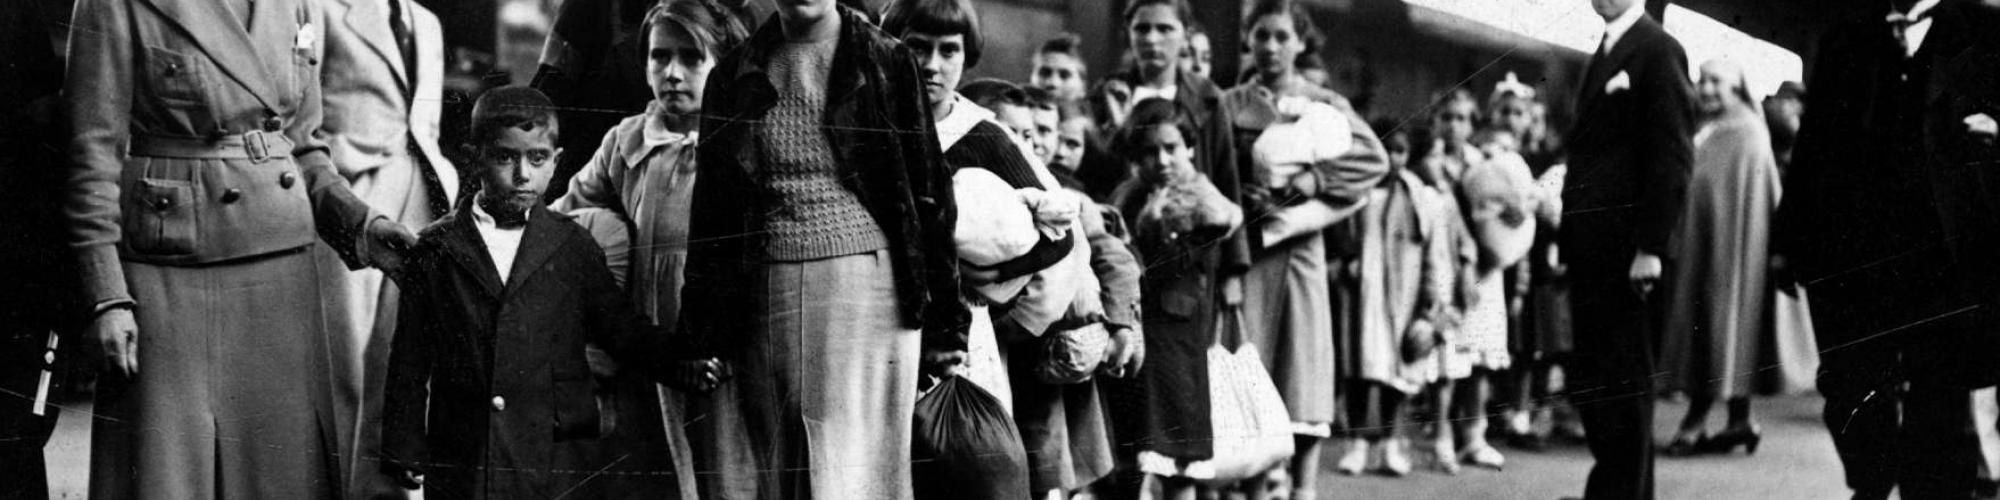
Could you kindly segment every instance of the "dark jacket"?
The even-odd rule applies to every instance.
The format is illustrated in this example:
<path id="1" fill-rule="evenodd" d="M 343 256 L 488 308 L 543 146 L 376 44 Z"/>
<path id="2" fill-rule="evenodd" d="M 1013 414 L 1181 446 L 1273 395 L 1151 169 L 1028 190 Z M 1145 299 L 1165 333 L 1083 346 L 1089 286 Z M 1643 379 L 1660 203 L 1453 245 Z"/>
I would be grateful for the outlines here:
<path id="1" fill-rule="evenodd" d="M 1580 84 L 1575 125 L 1567 136 L 1572 161 L 1563 195 L 1566 214 L 1562 229 L 1563 257 L 1574 267 L 1596 270 L 1615 269 L 1620 280 L 1637 250 L 1665 257 L 1671 231 L 1677 219 L 1692 162 L 1693 96 L 1684 49 L 1653 19 L 1646 16 L 1627 31 L 1606 57 L 1594 58 Z M 1608 89 L 1614 79 L 1621 82 L 1619 89 Z"/>
<path id="2" fill-rule="evenodd" d="M 1215 187 L 1235 203 L 1241 204 L 1243 193 L 1243 166 L 1238 164 L 1237 146 L 1230 119 L 1234 113 L 1225 107 L 1222 89 L 1205 78 L 1193 77 L 1183 72 L 1179 75 L 1175 103 L 1180 114 L 1197 136 L 1189 139 L 1193 142 L 1195 168 L 1205 174 Z M 1221 259 L 1215 272 L 1224 276 L 1246 272 L 1250 265 L 1250 248 L 1247 232 L 1239 231 L 1220 243 Z M 1132 180 L 1123 159 L 1115 159 L 1118 168 L 1111 170 L 1120 176 L 1114 181 L 1090 178 L 1090 174 L 1079 173 L 1079 177 L 1087 184 L 1096 185 L 1107 182 L 1119 187 Z M 1140 80 L 1136 70 L 1111 76 L 1135 88 Z M 1104 87 L 1100 85 L 1098 95 L 1104 93 Z M 1116 200 L 1116 196 L 1111 194 L 1106 200 Z M 1094 100 L 1105 100 L 1100 96 L 1094 96 Z"/>
<path id="3" fill-rule="evenodd" d="M 585 343 L 595 344 L 618 359 L 623 367 L 647 370 L 673 350 L 633 309 L 628 297 L 613 281 L 601 251 L 588 233 L 566 216 L 536 206 L 531 214 L 507 282 L 503 283 L 470 215 L 461 208 L 425 229 L 410 257 L 387 379 L 382 447 L 386 467 L 407 467 L 427 474 L 426 488 L 450 498 L 545 498 L 557 496 L 589 476 L 565 471 L 596 471 L 587 442 L 600 434 L 595 381 L 585 359 Z"/>
<path id="4" fill-rule="evenodd" d="M 2000 237 L 2000 157 L 1993 144 L 1975 141 L 1966 132 L 1965 117 L 1981 113 L 2000 119 L 2000 44 L 1995 43 L 1992 12 L 1966 2 L 1947 0 L 1933 10 L 1934 23 L 1915 56 L 1906 58 L 1879 11 L 1838 25 L 1821 38 L 1793 163 L 1786 173 L 1786 190 L 1774 228 L 1773 251 L 1788 256 L 1799 279 L 1814 290 L 1815 317 L 1846 307 L 1854 310 L 1857 324 L 1815 322 L 1822 339 L 1838 340 L 1916 324 L 1997 299 L 1994 286 L 2000 283 L 2000 262 L 1992 256 Z M 1853 304 L 1820 304 L 1821 300 L 1843 301 L 1841 290 L 1855 290 Z"/>
<path id="5" fill-rule="evenodd" d="M 956 215 L 949 168 L 945 164 L 913 56 L 898 42 L 886 35 L 856 12 L 843 6 L 841 31 L 830 75 L 823 129 L 835 153 L 842 184 L 858 196 L 889 239 L 901 313 L 907 328 L 921 328 L 926 348 L 963 349 L 970 314 L 959 300 L 959 278 L 953 237 Z M 698 183 L 692 204 L 686 288 L 702 292 L 687 295 L 681 326 L 683 333 L 710 349 L 731 350 L 742 346 L 741 331 L 753 323 L 755 298 L 762 294 L 764 188 L 750 175 L 760 160 L 754 126 L 776 105 L 776 90 L 763 68 L 771 48 L 783 42 L 780 23 L 770 19 L 746 44 L 719 62 L 711 72 L 705 97 L 698 162 Z"/>

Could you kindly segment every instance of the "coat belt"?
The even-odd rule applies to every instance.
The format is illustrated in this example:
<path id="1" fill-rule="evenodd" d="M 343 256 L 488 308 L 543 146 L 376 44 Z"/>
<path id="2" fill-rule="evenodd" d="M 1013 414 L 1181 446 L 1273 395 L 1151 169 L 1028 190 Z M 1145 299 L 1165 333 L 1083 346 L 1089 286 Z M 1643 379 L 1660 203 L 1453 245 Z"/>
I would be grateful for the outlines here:
<path id="1" fill-rule="evenodd" d="M 129 154 L 135 156 L 207 159 L 248 159 L 256 163 L 275 158 L 287 158 L 291 156 L 294 143 L 280 133 L 257 130 L 238 135 L 230 135 L 217 138 L 189 138 L 133 135 Z"/>

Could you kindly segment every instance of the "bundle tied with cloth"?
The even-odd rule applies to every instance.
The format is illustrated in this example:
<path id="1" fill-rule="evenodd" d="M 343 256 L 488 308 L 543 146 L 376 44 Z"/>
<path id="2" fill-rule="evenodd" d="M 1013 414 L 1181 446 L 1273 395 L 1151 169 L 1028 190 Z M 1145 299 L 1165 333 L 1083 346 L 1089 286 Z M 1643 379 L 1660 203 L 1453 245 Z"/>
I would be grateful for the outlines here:
<path id="1" fill-rule="evenodd" d="M 1307 195 L 1325 189 L 1338 188 L 1319 178 L 1312 165 L 1333 161 L 1350 151 L 1354 143 L 1352 126 L 1345 113 L 1334 105 L 1297 96 L 1278 98 L 1275 107 L 1279 118 L 1263 131 L 1252 146 L 1251 155 L 1257 169 L 1256 176 L 1263 181 L 1276 206 L 1259 216 L 1257 236 L 1265 247 L 1292 238 L 1315 233 L 1348 217 L 1361 208 L 1361 203 L 1331 204 L 1321 197 Z M 1357 195 L 1345 199 L 1366 199 Z"/>
<path id="2" fill-rule="evenodd" d="M 1543 193 L 1525 160 L 1516 153 L 1502 153 L 1475 165 L 1466 171 L 1459 187 L 1467 212 L 1467 224 L 1479 248 L 1479 270 L 1490 272 L 1510 267 L 1525 259 L 1534 243 L 1537 225 L 1536 209 L 1543 205 Z"/>
<path id="3" fill-rule="evenodd" d="M 1108 352 L 1109 334 L 1101 324 L 1104 319 L 1100 285 L 1089 267 L 1089 246 L 1082 244 L 1073 245 L 1069 256 L 1049 270 L 971 287 L 974 296 L 995 304 L 1017 303 L 1007 313 L 1027 334 L 1043 337 L 1037 356 L 1043 357 L 1034 375 L 1045 384 L 1072 384 L 1087 381 Z M 1081 232 L 1078 222 L 1085 200 L 1067 191 L 1012 187 L 990 171 L 967 167 L 954 173 L 954 192 L 960 209 L 954 239 L 960 259 L 973 266 L 991 267 L 1026 255 L 1042 240 L 1060 240 Z M 1025 304 L 1017 302 L 1023 295 L 1035 298 Z M 1000 398 L 1011 408 L 1010 398 Z"/>

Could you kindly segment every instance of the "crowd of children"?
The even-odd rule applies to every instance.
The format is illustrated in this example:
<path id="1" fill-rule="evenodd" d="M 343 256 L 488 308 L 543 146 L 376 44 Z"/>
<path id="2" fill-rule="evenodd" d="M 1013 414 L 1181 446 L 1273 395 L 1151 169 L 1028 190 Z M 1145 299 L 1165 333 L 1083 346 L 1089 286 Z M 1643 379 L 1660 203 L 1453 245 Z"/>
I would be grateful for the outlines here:
<path id="1" fill-rule="evenodd" d="M 702 0 L 669 0 L 646 14 L 645 75 L 655 101 L 608 132 L 551 211 L 515 202 L 540 195 L 556 156 L 557 118 L 534 90 L 502 88 L 481 98 L 472 120 L 481 189 L 424 236 L 405 282 L 404 314 L 390 372 L 389 464 L 407 484 L 493 498 L 587 487 L 615 496 L 623 479 L 587 480 L 611 454 L 567 441 L 595 435 L 601 448 L 665 447 L 685 497 L 762 498 L 805 492 L 820 498 L 896 498 L 910 494 L 910 406 L 938 379 L 960 376 L 990 395 L 1015 422 L 1032 498 L 1182 498 L 1216 488 L 1271 488 L 1313 499 L 1323 442 L 1334 440 L 1335 471 L 1405 475 L 1420 461 L 1450 474 L 1463 464 L 1500 469 L 1505 459 L 1488 435 L 1535 447 L 1552 431 L 1574 436 L 1575 423 L 1549 420 L 1553 375 L 1566 343 L 1552 230 L 1559 222 L 1562 169 L 1534 89 L 1508 78 L 1484 104 L 1463 89 L 1442 96 L 1424 126 L 1370 126 L 1344 97 L 1314 79 L 1322 39 L 1305 9 L 1287 0 L 1257 1 L 1240 27 L 1250 60 L 1237 86 L 1212 83 L 1187 4 L 1180 0 L 1134 0 L 1123 12 L 1130 64 L 1093 85 L 1074 35 L 1044 43 L 1026 83 L 960 79 L 981 57 L 979 18 L 968 0 L 893 0 L 879 16 L 821 0 L 786 4 L 754 34 L 728 10 Z M 601 428 L 585 391 L 567 386 L 593 374 L 660 410 L 639 429 Z M 496 416 L 485 427 L 442 425 L 440 408 L 483 407 L 499 387 L 531 393 L 490 399 L 491 415 L 512 409 L 554 414 L 560 427 L 551 435 Z M 1210 400 L 1239 386 L 1272 388 L 1284 407 L 1280 424 L 1232 414 L 1241 400 Z M 608 258 L 542 259 L 582 235 L 592 235 Z M 556 383 L 509 381 L 507 368 L 554 365 Z M 474 352 L 454 350 L 462 331 L 494 330 Z M 1281 451 L 1247 445 L 1245 434 L 1291 436 Z M 1210 366 L 1238 351 L 1263 370 Z M 589 231 L 535 230 L 571 215 Z M 548 304 L 588 305 L 578 317 L 546 312 Z M 492 361 L 453 357 L 483 351 L 503 354 Z M 510 337 L 576 330 L 575 338 Z M 637 405 L 615 404 L 623 426 Z M 1228 471 L 1259 463 L 1248 478 Z"/>

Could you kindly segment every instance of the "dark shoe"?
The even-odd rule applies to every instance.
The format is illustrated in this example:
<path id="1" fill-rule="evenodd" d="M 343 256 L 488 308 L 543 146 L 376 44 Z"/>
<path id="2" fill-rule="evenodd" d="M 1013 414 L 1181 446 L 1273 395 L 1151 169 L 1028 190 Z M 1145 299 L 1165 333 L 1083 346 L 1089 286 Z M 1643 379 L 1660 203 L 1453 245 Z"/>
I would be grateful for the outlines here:
<path id="1" fill-rule="evenodd" d="M 1744 446 L 1748 455 L 1754 455 L 1761 444 L 1761 431 L 1755 426 L 1749 427 L 1732 427 L 1705 439 L 1701 444 L 1699 452 L 1725 454 L 1731 453 L 1738 446 Z"/>

